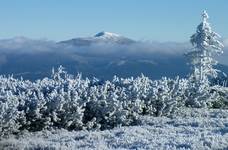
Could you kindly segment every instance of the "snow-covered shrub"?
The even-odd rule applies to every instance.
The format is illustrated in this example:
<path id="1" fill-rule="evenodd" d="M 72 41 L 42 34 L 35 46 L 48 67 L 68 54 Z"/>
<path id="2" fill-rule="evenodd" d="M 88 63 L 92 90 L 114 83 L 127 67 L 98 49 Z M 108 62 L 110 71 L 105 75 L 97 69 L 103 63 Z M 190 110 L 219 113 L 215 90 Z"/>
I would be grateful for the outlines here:
<path id="1" fill-rule="evenodd" d="M 203 108 L 210 107 L 212 106 L 212 102 L 217 100 L 218 98 L 218 94 L 214 89 L 213 91 L 210 85 L 209 86 L 209 81 L 207 80 L 202 81 L 204 82 L 200 82 L 194 79 L 191 79 L 190 77 L 189 81 L 188 86 L 185 93 L 186 99 L 187 99 L 186 104 L 187 107 L 199 108 Z"/>
<path id="2" fill-rule="evenodd" d="M 135 118 L 135 114 L 132 113 L 132 109 L 130 108 L 131 104 L 132 103 L 130 99 L 127 99 L 126 92 L 125 94 L 124 88 L 119 87 L 107 80 L 104 84 L 96 86 L 91 87 L 90 90 L 88 97 L 89 101 L 86 107 L 85 118 L 87 122 L 87 126 L 88 124 L 87 128 L 91 128 L 91 121 L 93 122 L 92 124 L 94 128 L 99 128 L 103 129 L 112 128 L 115 126 L 120 125 L 129 125 L 134 122 Z"/>
<path id="3" fill-rule="evenodd" d="M 15 90 L 13 90 L 16 97 L 19 101 L 18 110 L 24 114 L 19 121 L 21 125 L 20 129 L 22 130 L 25 129 L 31 131 L 37 131 L 49 128 L 55 128 L 78 129 L 82 129 L 83 125 L 82 121 L 84 114 L 84 108 L 86 104 L 86 92 L 90 82 L 88 79 L 82 80 L 80 74 L 74 78 L 65 72 L 63 67 L 59 67 L 57 71 L 53 71 L 52 78 L 45 78 L 41 80 L 37 80 L 36 82 L 23 81 L 17 81 L 17 83 L 14 87 Z"/>
<path id="4" fill-rule="evenodd" d="M 226 87 L 221 86 L 217 85 L 212 87 L 211 86 L 212 91 L 216 92 L 218 95 L 217 99 L 216 100 L 212 102 L 212 108 L 228 109 L 228 88 Z"/>
<path id="5" fill-rule="evenodd" d="M 19 125 L 17 121 L 17 120 L 19 117 L 20 113 L 19 113 L 17 108 L 19 104 L 17 97 L 13 96 L 11 92 L 1 92 L 0 101 L 0 136 L 4 135 L 5 134 L 17 131 L 20 126 Z"/>
<path id="6" fill-rule="evenodd" d="M 152 92 L 150 95 L 151 97 L 145 102 L 146 106 L 146 111 L 147 109 L 148 113 L 156 116 L 168 116 L 172 113 L 176 111 L 185 105 L 185 100 L 184 93 L 186 89 L 187 85 L 187 80 L 183 79 L 179 79 L 178 76 L 175 80 L 169 79 L 168 79 L 164 77 L 160 80 L 154 81 L 152 87 Z"/>
<path id="7" fill-rule="evenodd" d="M 102 84 L 96 84 L 90 88 L 90 92 L 88 95 L 89 102 L 86 107 L 86 113 L 85 111 L 86 120 L 91 120 L 94 122 L 92 123 L 89 122 L 89 125 L 93 125 L 97 127 L 101 127 L 101 129 L 112 128 L 118 125 L 127 125 L 134 124 L 139 116 L 145 114 L 146 109 L 145 102 L 150 96 L 152 80 L 151 80 L 143 75 L 139 77 L 135 78 L 129 78 L 125 79 L 114 76 L 113 81 L 107 81 Z M 98 80 L 97 83 L 101 83 Z"/>
<path id="8" fill-rule="evenodd" d="M 59 67 L 57 72 L 53 72 L 53 76 L 52 74 L 53 79 L 45 79 L 41 81 L 40 82 L 42 92 L 43 90 L 46 106 L 45 104 L 46 109 L 45 110 L 44 115 L 49 117 L 48 119 L 54 127 L 70 129 L 70 130 L 74 129 L 75 130 L 82 129 L 83 126 L 84 108 L 86 106 L 87 100 L 87 90 L 89 86 L 90 82 L 87 78 L 86 80 L 81 79 L 81 75 L 79 74 L 75 77 L 69 75 L 65 72 L 63 67 Z"/>
<path id="9" fill-rule="evenodd" d="M 10 78 L 12 77 L 7 78 L 0 76 L 0 137 L 6 134 L 17 132 L 20 126 L 19 122 L 17 121 L 19 120 L 22 113 L 18 111 L 19 102 L 18 97 L 13 94 L 12 92 L 16 90 L 14 87 L 15 82 L 17 82 L 17 80 Z"/>
<path id="10" fill-rule="evenodd" d="M 157 80 L 153 81 L 143 75 L 134 79 L 133 78 L 127 79 L 121 79 L 117 78 L 114 80 L 115 84 L 119 85 L 120 87 L 124 88 L 125 94 L 127 98 L 129 108 L 137 115 L 143 115 L 148 114 L 158 116 L 166 115 L 167 116 L 181 108 L 183 106 L 185 106 L 186 96 L 185 98 L 185 93 L 188 83 L 189 82 L 185 79 L 179 79 L 179 77 L 178 76 L 175 80 L 164 78 L 160 79 L 162 80 Z"/>
<path id="11" fill-rule="evenodd" d="M 22 111 L 23 111 L 24 115 L 23 120 L 21 120 L 21 125 L 22 125 L 21 129 L 25 129 L 31 131 L 38 131 L 48 127 L 51 124 L 49 124 L 47 116 L 45 116 L 44 112 L 46 108 L 46 101 L 44 98 L 42 93 L 37 89 L 38 90 L 33 89 L 29 89 L 25 92 L 21 92 L 18 96 L 18 97 L 21 102 L 19 106 L 19 110 Z"/>
<path id="12" fill-rule="evenodd" d="M 151 95 L 152 85 L 153 81 L 146 77 L 142 74 L 141 76 L 131 80 L 130 79 L 122 80 L 124 85 L 125 84 L 128 85 L 127 89 L 127 93 L 126 93 L 128 101 L 129 99 L 131 103 L 131 107 L 130 107 L 133 112 L 133 113 L 140 114 L 145 114 L 148 110 L 149 112 L 148 108 L 145 107 L 145 102 L 149 99 Z"/>

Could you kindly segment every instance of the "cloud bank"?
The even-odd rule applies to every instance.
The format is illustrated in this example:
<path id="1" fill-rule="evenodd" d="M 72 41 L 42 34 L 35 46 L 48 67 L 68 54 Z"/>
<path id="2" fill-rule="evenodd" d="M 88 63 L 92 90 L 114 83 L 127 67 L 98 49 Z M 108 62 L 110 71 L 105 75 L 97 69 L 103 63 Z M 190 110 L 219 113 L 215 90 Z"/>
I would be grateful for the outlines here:
<path id="1" fill-rule="evenodd" d="M 153 57 L 161 56 L 159 57 L 176 56 L 180 56 L 189 51 L 190 51 L 191 47 L 190 43 L 164 42 L 163 43 L 159 42 L 138 42 L 131 44 L 125 44 L 125 45 L 109 43 L 96 43 L 91 45 L 85 46 L 79 46 L 65 45 L 67 44 L 62 45 L 55 42 L 41 39 L 42 40 L 36 40 L 30 39 L 23 37 L 17 37 L 12 39 L 0 40 L 0 56 L 1 60 L 0 63 L 4 63 L 4 62 L 8 61 L 5 55 L 24 54 L 39 54 L 52 53 L 69 56 L 75 55 L 100 57 L 104 56 L 109 57 L 115 57 L 119 58 L 124 57 L 149 57 L 147 58 Z M 225 47 L 223 56 L 218 57 L 219 61 L 224 64 L 228 65 L 228 38 L 223 42 Z"/>
<path id="2" fill-rule="evenodd" d="M 41 39 L 35 40 L 22 37 L 16 37 L 18 38 L 0 40 L 0 74 L 12 74 L 30 79 L 36 79 L 50 75 L 50 71 L 52 67 L 57 67 L 62 64 L 69 72 L 74 74 L 81 71 L 86 76 L 95 76 L 99 78 L 109 78 L 116 74 L 118 75 L 127 77 L 132 75 L 135 76 L 144 73 L 149 76 L 160 78 L 162 76 L 167 76 L 174 77 L 179 74 L 186 75 L 189 70 L 189 66 L 186 65 L 186 60 L 184 53 L 191 50 L 192 47 L 189 42 L 184 43 L 170 42 L 142 42 L 140 41 L 129 44 L 106 43 L 102 42 L 90 44 L 86 46 L 74 46 L 70 44 L 61 44 L 57 42 Z M 228 46 L 227 39 L 223 41 L 225 46 L 223 55 L 216 58 L 221 64 L 228 65 Z"/>
<path id="3" fill-rule="evenodd" d="M 140 54 L 149 53 L 170 54 L 175 55 L 180 54 L 188 50 L 190 45 L 187 43 L 180 43 L 168 42 L 164 43 L 156 42 L 137 42 L 133 44 L 125 44 L 105 43 L 96 43 L 91 45 L 85 46 L 75 46 L 69 45 L 63 44 L 65 45 L 57 44 L 57 43 L 53 41 L 43 40 L 36 40 L 30 39 L 23 37 L 16 37 L 16 38 L 0 40 L 0 52 L 3 53 L 26 53 L 30 54 L 32 53 L 53 52 L 60 53 L 65 52 L 65 53 L 69 52 L 70 53 L 75 52 L 83 54 L 93 54 L 106 55 L 115 53 L 128 54 Z"/>

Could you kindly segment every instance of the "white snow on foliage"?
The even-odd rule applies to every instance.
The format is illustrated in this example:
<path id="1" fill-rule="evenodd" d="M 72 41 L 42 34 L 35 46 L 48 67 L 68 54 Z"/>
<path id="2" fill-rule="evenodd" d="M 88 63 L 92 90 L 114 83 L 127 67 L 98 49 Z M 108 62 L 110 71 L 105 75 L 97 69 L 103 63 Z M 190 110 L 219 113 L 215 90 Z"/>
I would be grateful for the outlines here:
<path id="1" fill-rule="evenodd" d="M 175 149 L 228 149 L 228 110 L 216 110 L 194 109 L 185 109 L 185 111 L 178 113 L 171 118 L 163 117 L 156 117 L 146 116 L 140 117 L 141 122 L 139 126 L 121 127 L 117 127 L 112 130 L 98 131 L 74 131 L 58 130 L 37 132 L 33 133 L 25 132 L 17 136 L 10 136 L 6 139 L 0 141 L 0 149 L 58 149 L 76 149 L 80 150 L 89 149 L 97 149 L 101 150 L 106 149 L 160 149 L 158 150 Z"/>
<path id="2" fill-rule="evenodd" d="M 227 148 L 228 138 L 227 130 L 228 128 L 228 110 L 214 110 L 208 108 L 227 108 L 227 102 L 228 92 L 227 88 L 218 85 L 209 87 L 207 83 L 197 91 L 190 79 L 173 79 L 163 78 L 159 80 L 151 80 L 143 75 L 139 77 L 123 79 L 115 76 L 112 81 L 100 81 L 95 78 L 92 80 L 86 79 L 82 79 L 80 74 L 76 76 L 71 76 L 60 66 L 56 72 L 53 68 L 52 77 L 39 80 L 35 82 L 20 80 L 9 77 L 0 76 L 0 83 L 0 149 L 139 149 L 206 149 Z M 200 109 L 190 108 L 190 107 L 197 107 Z"/>

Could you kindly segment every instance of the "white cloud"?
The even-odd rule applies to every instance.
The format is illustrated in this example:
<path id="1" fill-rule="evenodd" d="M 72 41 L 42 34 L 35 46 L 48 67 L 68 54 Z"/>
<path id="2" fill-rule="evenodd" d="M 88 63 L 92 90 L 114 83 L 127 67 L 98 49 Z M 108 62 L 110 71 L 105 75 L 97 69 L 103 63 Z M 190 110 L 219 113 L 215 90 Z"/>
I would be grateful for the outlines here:
<path id="1" fill-rule="evenodd" d="M 83 59 L 85 55 L 86 56 L 90 56 L 94 58 L 98 56 L 99 57 L 110 58 L 114 57 L 120 59 L 124 57 L 125 58 L 131 57 L 136 58 L 147 58 L 147 60 L 155 61 L 152 59 L 164 59 L 171 56 L 182 56 L 185 52 L 190 51 L 191 47 L 190 43 L 166 42 L 163 43 L 159 42 L 137 42 L 133 44 L 123 45 L 119 44 L 101 43 L 97 44 L 93 44 L 89 46 L 78 47 L 62 45 L 57 44 L 53 41 L 43 40 L 34 40 L 22 37 L 18 37 L 12 39 L 0 40 L 0 55 L 4 55 L 4 61 L 0 63 L 4 63 L 7 61 L 5 55 L 6 54 L 10 55 L 11 54 L 32 54 L 53 52 L 60 56 L 66 56 L 70 59 L 75 59 L 79 61 L 88 62 Z M 223 56 L 218 57 L 218 61 L 228 66 L 228 39 L 223 41 L 225 47 Z M 80 60 L 77 59 L 80 57 Z"/>
<path id="2" fill-rule="evenodd" d="M 4 52 L 11 53 L 11 52 L 18 53 L 28 53 L 43 52 L 53 50 L 57 48 L 55 42 L 51 41 L 43 40 L 36 40 L 30 39 L 23 37 L 14 37 L 16 38 L 0 40 L 0 52 Z"/>

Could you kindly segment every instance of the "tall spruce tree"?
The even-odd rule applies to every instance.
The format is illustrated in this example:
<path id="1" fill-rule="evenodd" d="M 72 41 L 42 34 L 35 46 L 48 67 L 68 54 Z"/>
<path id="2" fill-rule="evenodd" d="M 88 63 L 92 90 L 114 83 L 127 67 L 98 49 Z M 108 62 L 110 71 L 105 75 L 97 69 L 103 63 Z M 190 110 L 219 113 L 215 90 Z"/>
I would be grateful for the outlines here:
<path id="1" fill-rule="evenodd" d="M 217 61 L 212 57 L 216 54 L 220 54 L 223 53 L 222 48 L 223 48 L 223 44 L 219 41 L 220 37 L 216 32 L 213 32 L 208 21 L 209 17 L 205 10 L 204 12 L 203 10 L 202 17 L 202 21 L 197 27 L 196 33 L 191 36 L 190 42 L 192 43 L 193 47 L 193 51 L 187 53 L 187 57 L 190 59 L 190 63 L 192 66 L 192 72 L 190 76 L 189 81 L 188 87 L 186 91 L 186 104 L 187 106 L 196 107 L 210 107 L 213 101 L 216 101 L 218 98 L 218 94 L 211 89 L 210 82 L 210 78 L 216 78 L 219 70 L 215 69 L 214 67 L 217 63 Z"/>
<path id="2" fill-rule="evenodd" d="M 208 82 L 208 78 L 212 77 L 217 77 L 218 70 L 214 68 L 213 68 L 217 63 L 217 62 L 213 57 L 214 54 L 219 54 L 223 53 L 222 48 L 223 48 L 223 44 L 219 41 L 220 37 L 220 35 L 213 31 L 212 30 L 209 23 L 208 22 L 209 17 L 206 11 L 203 11 L 202 16 L 202 21 L 197 27 L 196 33 L 191 36 L 190 41 L 194 48 L 191 52 L 187 53 L 187 57 L 190 59 L 190 63 L 192 66 L 192 71 L 191 78 L 198 82 L 202 83 L 203 82 Z"/>

